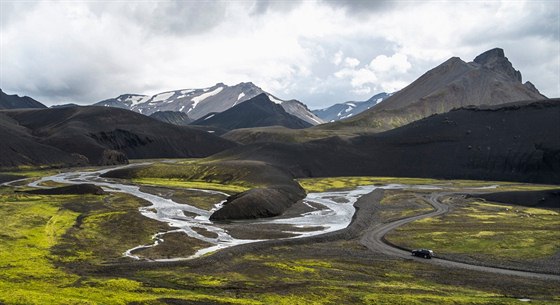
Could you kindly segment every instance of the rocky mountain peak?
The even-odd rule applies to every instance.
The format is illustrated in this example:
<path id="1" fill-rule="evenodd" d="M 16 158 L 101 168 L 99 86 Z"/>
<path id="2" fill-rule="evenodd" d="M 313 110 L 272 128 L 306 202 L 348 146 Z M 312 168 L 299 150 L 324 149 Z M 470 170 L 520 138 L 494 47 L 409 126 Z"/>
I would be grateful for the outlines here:
<path id="1" fill-rule="evenodd" d="M 486 68 L 504 75 L 518 82 L 522 82 L 522 77 L 519 71 L 514 69 L 511 63 L 505 55 L 503 49 L 499 48 L 494 48 L 483 53 L 477 56 L 474 60 L 474 62 Z"/>

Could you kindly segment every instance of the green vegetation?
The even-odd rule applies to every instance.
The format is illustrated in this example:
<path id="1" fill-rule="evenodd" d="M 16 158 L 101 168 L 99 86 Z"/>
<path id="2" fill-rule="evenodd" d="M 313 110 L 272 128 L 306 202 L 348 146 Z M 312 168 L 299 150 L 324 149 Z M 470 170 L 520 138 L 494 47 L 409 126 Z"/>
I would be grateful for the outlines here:
<path id="1" fill-rule="evenodd" d="M 309 192 L 321 192 L 352 189 L 358 186 L 371 185 L 378 184 L 382 185 L 391 184 L 410 184 L 412 185 L 439 184 L 443 182 L 441 180 L 418 178 L 406 178 L 384 177 L 337 177 L 335 178 L 317 178 L 299 179 L 298 181 L 305 190 Z"/>
<path id="2" fill-rule="evenodd" d="M 463 205 L 457 204 L 450 213 L 439 217 L 420 220 L 401 227 L 387 235 L 387 239 L 391 242 L 409 248 L 427 247 L 435 249 L 440 254 L 463 254 L 482 259 L 512 259 L 522 261 L 549 257 L 560 251 L 560 214 L 556 211 L 516 206 L 501 205 L 469 200 Z"/>
<path id="3" fill-rule="evenodd" d="M 387 177 L 371 177 L 342 177 L 314 178 L 298 179 L 300 185 L 309 192 L 322 192 L 331 191 L 352 189 L 358 186 L 371 185 L 379 184 L 380 185 L 394 184 L 415 185 L 431 185 L 444 187 L 448 189 L 478 188 L 496 185 L 495 191 L 523 191 L 557 189 L 559 186 L 551 185 L 530 184 L 513 182 L 489 181 L 465 180 L 442 180 L 426 178 Z"/>
<path id="4" fill-rule="evenodd" d="M 131 180 L 133 183 L 145 185 L 170 187 L 181 188 L 206 189 L 220 191 L 232 194 L 245 191 L 251 188 L 250 187 L 241 185 L 233 184 L 222 184 L 218 182 L 196 181 L 187 181 L 179 179 L 173 178 L 135 178 Z"/>
<path id="5" fill-rule="evenodd" d="M 251 172 L 238 167 L 230 167 L 222 165 L 216 165 L 194 162 L 191 160 L 187 160 L 180 162 L 171 164 L 167 163 L 155 163 L 146 167 L 135 169 L 131 174 L 132 182 L 148 185 L 187 188 L 195 188 L 216 190 L 225 192 L 234 193 L 241 192 L 251 188 L 257 187 L 259 183 L 252 181 Z"/>

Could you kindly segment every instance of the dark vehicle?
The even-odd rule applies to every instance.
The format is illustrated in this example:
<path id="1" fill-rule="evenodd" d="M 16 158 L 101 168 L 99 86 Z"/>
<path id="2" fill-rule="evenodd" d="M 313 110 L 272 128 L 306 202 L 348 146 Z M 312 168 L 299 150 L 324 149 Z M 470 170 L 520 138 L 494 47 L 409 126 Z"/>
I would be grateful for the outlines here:
<path id="1" fill-rule="evenodd" d="M 411 251 L 412 255 L 415 256 L 422 257 L 427 259 L 431 259 L 434 255 L 433 251 L 428 249 L 416 249 Z"/>

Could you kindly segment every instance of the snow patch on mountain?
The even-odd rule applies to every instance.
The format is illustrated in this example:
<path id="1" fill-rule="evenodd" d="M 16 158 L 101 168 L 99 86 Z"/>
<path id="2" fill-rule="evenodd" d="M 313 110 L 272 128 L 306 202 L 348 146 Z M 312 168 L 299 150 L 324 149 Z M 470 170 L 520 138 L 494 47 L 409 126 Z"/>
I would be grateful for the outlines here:
<path id="1" fill-rule="evenodd" d="M 205 92 L 207 93 L 204 93 L 198 96 L 192 98 L 191 100 L 193 103 L 193 104 L 189 110 L 188 112 L 189 112 L 196 108 L 197 105 L 202 101 L 208 98 L 217 94 L 223 90 L 223 87 L 219 87 L 210 92 L 206 92 L 207 90 Z"/>
<path id="2" fill-rule="evenodd" d="M 277 104 L 282 105 L 283 103 L 284 102 L 275 98 L 271 95 L 268 95 L 268 96 L 270 100 L 271 101 Z"/>
<path id="3" fill-rule="evenodd" d="M 176 93 L 173 91 L 171 92 L 167 92 L 159 94 L 154 96 L 151 102 L 153 103 L 161 101 L 164 101 L 168 99 L 174 95 Z"/>

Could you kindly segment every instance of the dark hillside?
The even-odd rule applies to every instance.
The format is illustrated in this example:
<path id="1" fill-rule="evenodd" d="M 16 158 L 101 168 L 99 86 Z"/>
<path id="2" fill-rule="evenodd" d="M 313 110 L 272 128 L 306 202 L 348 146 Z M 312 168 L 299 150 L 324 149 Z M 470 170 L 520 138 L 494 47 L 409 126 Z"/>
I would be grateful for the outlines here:
<path id="1" fill-rule="evenodd" d="M 531 103 L 519 103 L 488 108 L 474 107 L 457 109 L 445 114 L 435 115 L 396 129 L 378 134 L 359 136 L 349 139 L 331 138 L 299 144 L 265 143 L 235 148 L 219 154 L 213 158 L 256 160 L 264 161 L 289 170 L 298 177 L 368 175 L 379 176 L 426 177 L 458 179 L 502 180 L 547 183 L 560 183 L 560 100 L 555 99 Z"/>
<path id="2" fill-rule="evenodd" d="M 24 135 L 12 140 L 18 145 L 29 138 L 38 145 L 48 146 L 59 151 L 63 151 L 69 154 L 78 154 L 86 157 L 90 164 L 110 164 L 125 163 L 127 159 L 142 158 L 168 158 L 191 157 L 204 157 L 234 146 L 235 144 L 205 132 L 187 127 L 167 124 L 134 112 L 118 108 L 89 106 L 91 107 L 79 107 L 33 110 L 14 110 L 4 112 L 5 116 L 17 123 Z M 43 159 L 31 160 L 30 164 L 44 164 Z M 50 157 L 56 156 L 46 150 L 39 151 Z M 14 163 L 13 159 L 7 157 L 2 163 L 10 162 Z M 29 150 L 34 153 L 40 153 L 36 150 Z"/>
<path id="3" fill-rule="evenodd" d="M 305 128 L 313 125 L 300 119 L 286 112 L 282 106 L 271 101 L 266 94 L 263 93 L 251 99 L 235 106 L 221 113 L 215 113 L 207 115 L 192 123 L 192 125 L 197 125 L 210 126 L 228 130 L 232 130 L 242 128 L 260 127 L 269 126 L 281 126 L 294 129 Z"/>

